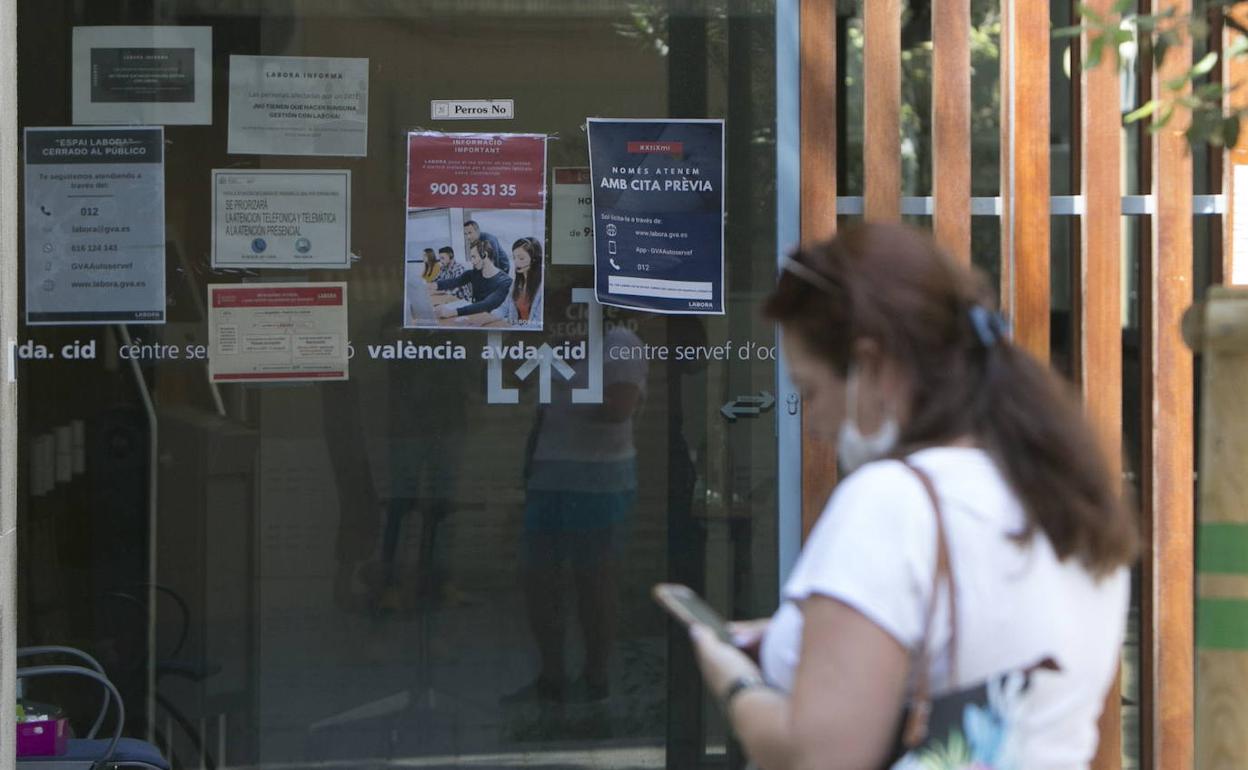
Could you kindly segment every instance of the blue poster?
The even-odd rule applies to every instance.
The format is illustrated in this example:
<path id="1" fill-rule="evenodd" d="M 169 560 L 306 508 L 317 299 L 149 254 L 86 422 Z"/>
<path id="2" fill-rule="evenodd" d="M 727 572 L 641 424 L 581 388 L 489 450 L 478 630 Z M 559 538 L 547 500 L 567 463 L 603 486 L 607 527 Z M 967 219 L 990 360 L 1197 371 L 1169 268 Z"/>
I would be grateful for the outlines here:
<path id="1" fill-rule="evenodd" d="M 588 124 L 593 210 L 596 295 L 601 304 L 672 314 L 724 314 L 724 125 L 722 120 L 635 120 L 590 118 Z"/>

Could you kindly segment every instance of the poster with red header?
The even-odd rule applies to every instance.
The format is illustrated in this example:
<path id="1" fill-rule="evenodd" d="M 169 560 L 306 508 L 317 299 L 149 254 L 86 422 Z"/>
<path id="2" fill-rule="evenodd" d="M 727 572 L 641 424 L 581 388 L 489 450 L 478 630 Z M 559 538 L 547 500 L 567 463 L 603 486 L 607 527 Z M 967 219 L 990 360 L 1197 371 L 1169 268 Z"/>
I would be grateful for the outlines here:
<path id="1" fill-rule="evenodd" d="M 296 382 L 344 380 L 348 378 L 349 342 L 348 338 L 346 284 L 341 282 L 226 284 L 208 286 L 209 324 L 209 373 L 212 382 Z"/>
<path id="2" fill-rule="evenodd" d="M 448 328 L 502 330 L 542 330 L 546 244 L 545 221 L 546 193 L 546 136 L 538 134 L 505 134 L 414 132 L 408 134 L 408 161 L 405 254 L 404 326 L 408 328 Z"/>

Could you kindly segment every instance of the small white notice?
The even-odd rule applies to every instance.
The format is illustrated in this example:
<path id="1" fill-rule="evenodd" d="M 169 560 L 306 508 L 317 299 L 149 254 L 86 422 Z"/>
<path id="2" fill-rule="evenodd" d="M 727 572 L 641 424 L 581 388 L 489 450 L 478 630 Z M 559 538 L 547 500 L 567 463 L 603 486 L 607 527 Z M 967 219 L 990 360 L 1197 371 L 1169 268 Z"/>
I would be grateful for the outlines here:
<path id="1" fill-rule="evenodd" d="M 212 212 L 213 223 L 212 264 L 214 268 L 228 267 L 320 269 L 344 269 L 350 267 L 350 205 L 351 171 L 344 170 L 214 170 Z"/>
<path id="2" fill-rule="evenodd" d="M 553 171 L 554 181 L 552 192 L 553 215 L 551 259 L 554 264 L 577 265 L 593 265 L 593 236 L 592 187 L 590 183 L 590 169 L 577 167 L 555 167 Z"/>
<path id="3" fill-rule="evenodd" d="M 514 99 L 490 99 L 488 100 L 431 100 L 431 120 L 507 120 L 514 119 Z"/>
<path id="4" fill-rule="evenodd" d="M 1231 285 L 1248 285 L 1248 164 L 1234 164 L 1233 169 L 1232 183 L 1233 187 L 1233 219 L 1231 239 L 1232 259 L 1232 274 L 1226 277 Z"/>
<path id="5" fill-rule="evenodd" d="M 348 376 L 348 357 L 346 284 L 339 282 L 320 283 L 277 283 L 209 285 L 209 369 L 212 382 L 292 382 L 345 380 Z"/>
<path id="6" fill-rule="evenodd" d="M 367 153 L 368 97 L 368 60 L 362 58 L 301 57 L 233 55 L 230 60 L 228 151 L 233 154 L 254 154 L 364 157 Z"/>

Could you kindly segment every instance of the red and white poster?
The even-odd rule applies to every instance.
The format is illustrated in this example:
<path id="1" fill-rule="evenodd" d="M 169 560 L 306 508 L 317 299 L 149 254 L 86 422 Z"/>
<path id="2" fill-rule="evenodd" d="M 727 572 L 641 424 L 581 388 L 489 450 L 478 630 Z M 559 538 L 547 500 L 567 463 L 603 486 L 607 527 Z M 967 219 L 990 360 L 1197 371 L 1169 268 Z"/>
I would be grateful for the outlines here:
<path id="1" fill-rule="evenodd" d="M 408 181 L 405 256 L 404 326 L 410 328 L 456 328 L 502 330 L 538 330 L 542 329 L 545 261 L 546 136 L 535 134 L 502 134 L 414 132 L 408 134 Z"/>
<path id="2" fill-rule="evenodd" d="M 209 284 L 209 369 L 212 382 L 294 382 L 347 380 L 349 346 L 347 323 L 346 283 L 326 283 Z"/>

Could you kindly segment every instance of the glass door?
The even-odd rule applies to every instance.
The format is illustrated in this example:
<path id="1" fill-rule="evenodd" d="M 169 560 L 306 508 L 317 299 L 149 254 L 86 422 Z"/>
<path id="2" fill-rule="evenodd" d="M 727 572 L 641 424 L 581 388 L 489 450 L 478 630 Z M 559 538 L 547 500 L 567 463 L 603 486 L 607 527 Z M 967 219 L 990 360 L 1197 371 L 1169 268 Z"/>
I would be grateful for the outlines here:
<path id="1" fill-rule="evenodd" d="M 757 306 L 774 281 L 777 234 L 776 4 L 774 0 L 353 2 L 188 0 L 20 4 L 20 119 L 23 127 L 71 126 L 75 28 L 188 27 L 211 29 L 210 123 L 164 125 L 166 323 L 22 327 L 27 348 L 91 350 L 92 356 L 23 357 L 20 369 L 22 447 L 19 635 L 22 644 L 73 644 L 99 657 L 127 700 L 129 735 L 150 737 L 178 767 L 441 767 L 461 763 L 495 767 L 691 767 L 739 760 L 701 689 L 687 641 L 648 598 L 656 581 L 687 582 L 731 617 L 756 617 L 774 610 L 781 572 L 780 451 L 797 460 L 796 434 L 778 446 L 779 414 L 795 420 L 777 383 L 776 338 Z M 592 267 L 574 250 L 577 195 L 559 196 L 588 164 L 586 117 L 725 119 L 726 315 L 667 316 L 597 305 Z M 405 328 L 405 286 L 430 263 L 409 229 L 407 137 L 412 130 L 547 134 L 543 331 Z M 352 357 L 346 382 L 214 384 L 207 376 L 208 286 L 244 287 L 273 282 L 344 283 Z M 347 268 L 213 267 L 213 171 L 350 170 L 350 260 Z M 231 153 L 231 56 L 366 58 L 368 150 L 364 156 Z M 553 378 L 543 403 L 542 370 L 487 353 L 520 345 L 601 352 L 567 360 L 573 375 Z M 503 220 L 465 208 L 442 235 L 462 265 L 492 227 L 512 246 Z M 437 121 L 433 101 L 512 100 L 515 116 L 504 120 Z M 94 701 L 58 689 L 36 694 L 89 711 Z M 571 398 L 597 379 L 598 399 Z"/>

